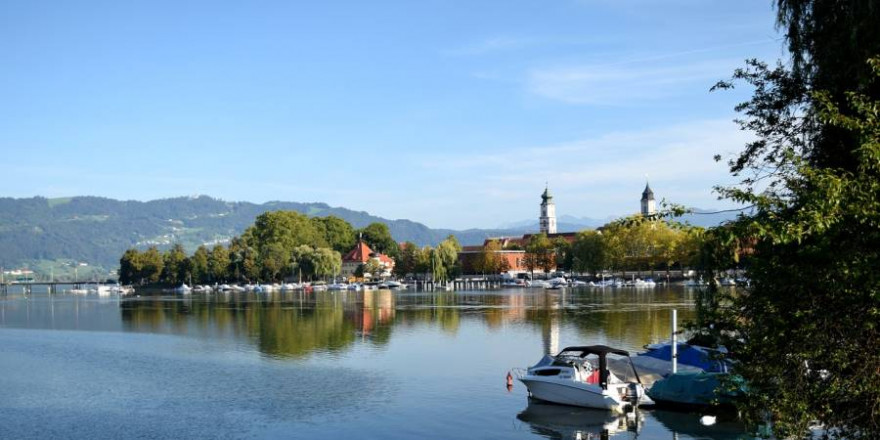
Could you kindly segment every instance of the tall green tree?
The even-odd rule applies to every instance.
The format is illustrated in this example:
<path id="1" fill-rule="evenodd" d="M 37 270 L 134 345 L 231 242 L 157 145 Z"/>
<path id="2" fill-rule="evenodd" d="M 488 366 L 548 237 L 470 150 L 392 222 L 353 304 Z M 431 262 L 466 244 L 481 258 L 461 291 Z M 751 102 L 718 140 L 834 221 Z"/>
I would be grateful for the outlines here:
<path id="1" fill-rule="evenodd" d="M 211 275 L 211 279 L 216 282 L 229 280 L 228 268 L 230 263 L 230 259 L 229 250 L 225 247 L 219 244 L 213 247 L 209 255 L 208 262 L 209 271 Z"/>
<path id="2" fill-rule="evenodd" d="M 749 383 L 747 398 L 739 405 L 745 417 L 753 423 L 770 423 L 777 438 L 804 437 L 812 420 L 824 424 L 827 437 L 858 439 L 880 438 L 880 351 L 873 349 L 880 340 L 880 283 L 875 273 L 880 264 L 880 136 L 880 83 L 877 60 L 866 64 L 866 58 L 880 54 L 880 7 L 867 0 L 778 0 L 778 16 L 793 57 L 791 71 L 781 64 L 774 68 L 753 60 L 733 77 L 755 88 L 752 98 L 736 108 L 742 113 L 741 126 L 756 136 L 730 164 L 732 174 L 744 176 L 740 186 L 719 189 L 724 196 L 755 207 L 755 213 L 729 226 L 710 232 L 718 246 L 710 254 L 724 260 L 730 251 L 716 251 L 720 246 L 735 249 L 747 246 L 746 261 L 751 287 L 731 297 L 712 287 L 699 306 L 706 309 L 703 331 L 725 341 L 741 361 L 737 369 Z"/>
<path id="3" fill-rule="evenodd" d="M 339 275 L 341 268 L 341 257 L 340 253 L 328 248 L 318 248 L 313 251 L 313 264 L 314 274 L 316 277 L 323 278 Z"/>
<path id="4" fill-rule="evenodd" d="M 388 226 L 383 223 L 375 222 L 358 231 L 361 235 L 364 242 L 372 249 L 377 252 L 385 254 L 393 258 L 397 258 L 398 247 L 390 233 Z"/>
<path id="5" fill-rule="evenodd" d="M 344 220 L 334 216 L 328 216 L 326 217 L 314 217 L 310 219 L 315 226 L 323 236 L 323 242 L 332 249 L 343 254 L 348 252 L 355 246 L 357 238 L 354 228 L 349 223 Z"/>
<path id="6" fill-rule="evenodd" d="M 460 271 L 458 263 L 458 253 L 463 249 L 454 235 L 450 235 L 445 239 L 439 243 L 436 249 L 436 259 L 439 267 L 443 270 L 438 272 L 438 279 L 446 280 L 457 275 Z"/>
<path id="7" fill-rule="evenodd" d="M 603 243 L 603 235 L 597 231 L 593 230 L 586 230 L 577 234 L 575 241 L 572 245 L 572 259 L 574 271 L 583 272 L 588 272 L 595 276 L 607 267 L 605 257 L 605 251 Z"/>
<path id="8" fill-rule="evenodd" d="M 500 261 L 502 257 L 497 253 L 502 250 L 501 243 L 497 240 L 491 240 L 486 243 L 477 256 L 474 262 L 474 268 L 475 272 L 485 274 L 498 274 L 500 269 L 501 262 Z"/>
<path id="9" fill-rule="evenodd" d="M 182 245 L 178 243 L 168 250 L 163 255 L 163 261 L 164 265 L 161 279 L 163 283 L 170 285 L 179 285 L 187 281 L 188 269 L 187 255 Z"/>
<path id="10" fill-rule="evenodd" d="M 126 285 L 137 283 L 141 283 L 141 274 L 143 270 L 143 263 L 140 252 L 134 248 L 129 248 L 120 259 L 119 280 L 121 284 Z"/>
<path id="11" fill-rule="evenodd" d="M 164 262 L 162 254 L 159 251 L 156 246 L 151 246 L 145 252 L 141 254 L 141 265 L 142 271 L 139 276 L 143 283 L 157 283 L 160 281 L 164 268 Z"/>
<path id="12" fill-rule="evenodd" d="M 402 278 L 408 274 L 415 274 L 417 269 L 419 249 L 413 242 L 407 242 L 401 246 L 398 257 L 395 261 L 394 274 Z"/>
<path id="13" fill-rule="evenodd" d="M 787 192 L 786 197 L 731 191 L 743 200 L 756 204 L 758 213 L 729 231 L 718 231 L 722 242 L 734 246 L 745 238 L 755 244 L 747 263 L 753 286 L 741 295 L 726 299 L 731 306 L 722 310 L 720 329 L 733 328 L 737 337 L 727 340 L 742 361 L 738 370 L 749 382 L 748 398 L 742 406 L 752 422 L 763 422 L 770 410 L 770 419 L 777 437 L 804 436 L 812 419 L 829 426 L 829 436 L 843 438 L 878 438 L 880 431 L 880 351 L 872 349 L 880 342 L 880 286 L 875 269 L 880 266 L 880 121 L 880 98 L 852 93 L 848 107 L 858 112 L 856 116 L 844 115 L 829 96 L 817 91 L 814 109 L 823 123 L 851 131 L 861 144 L 852 153 L 859 162 L 854 171 L 818 166 L 802 157 L 792 156 L 793 172 L 782 183 Z M 710 297 L 712 307 L 724 306 L 726 302 Z M 876 63 L 880 82 L 880 61 Z"/>
<path id="14" fill-rule="evenodd" d="M 327 246 L 322 230 L 316 228 L 316 222 L 312 222 L 306 215 L 293 211 L 273 211 L 264 213 L 257 217 L 253 226 L 244 234 L 242 238 L 253 237 L 249 240 L 250 245 L 254 247 L 258 253 L 262 252 L 264 247 L 275 244 L 279 245 L 289 253 L 296 247 L 303 244 L 315 247 Z"/>
<path id="15" fill-rule="evenodd" d="M 279 281 L 285 276 L 290 273 L 291 269 L 290 261 L 291 253 L 280 243 L 275 242 L 267 244 L 262 247 L 258 258 L 261 270 L 261 279 L 268 281 Z"/>
<path id="16" fill-rule="evenodd" d="M 193 282 L 204 284 L 209 283 L 213 281 L 209 269 L 209 253 L 206 247 L 203 245 L 198 247 L 194 253 L 190 258 L 190 263 Z"/>
<path id="17" fill-rule="evenodd" d="M 546 273 L 551 272 L 555 266 L 555 249 L 553 243 L 543 232 L 530 237 L 528 242 L 525 247 L 525 255 L 529 264 L 533 264 L 531 271 L 535 268 L 540 268 Z"/>

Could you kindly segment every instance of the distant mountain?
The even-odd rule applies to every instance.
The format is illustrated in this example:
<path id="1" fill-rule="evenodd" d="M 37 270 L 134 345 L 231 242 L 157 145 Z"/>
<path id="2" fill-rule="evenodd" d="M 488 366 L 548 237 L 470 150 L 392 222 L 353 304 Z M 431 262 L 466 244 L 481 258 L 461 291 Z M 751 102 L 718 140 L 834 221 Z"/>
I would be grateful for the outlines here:
<path id="1" fill-rule="evenodd" d="M 717 226 L 725 222 L 733 220 L 737 217 L 740 211 L 730 211 L 720 212 L 707 210 L 696 208 L 692 208 L 693 212 L 680 217 L 676 220 L 680 222 L 702 227 L 710 227 Z M 599 219 L 584 217 L 577 217 L 568 215 L 557 216 L 557 230 L 561 232 L 579 231 L 585 229 L 594 229 L 602 226 L 619 218 L 620 217 L 607 217 L 603 219 Z M 504 224 L 500 229 L 531 232 L 539 229 L 539 224 L 537 220 L 523 220 Z"/>
<path id="2" fill-rule="evenodd" d="M 122 253 L 129 247 L 145 248 L 153 244 L 163 249 L 180 242 L 190 253 L 201 244 L 210 245 L 226 242 L 252 224 L 257 216 L 267 211 L 292 210 L 311 216 L 334 215 L 347 221 L 358 229 L 376 221 L 387 224 L 396 241 L 410 241 L 420 246 L 435 245 L 452 233 L 464 245 L 482 244 L 488 237 L 515 236 L 537 231 L 539 226 L 535 220 L 519 222 L 498 229 L 471 229 L 460 231 L 448 229 L 432 229 L 422 224 L 405 219 L 389 220 L 361 211 L 355 211 L 322 203 L 274 202 L 259 204 L 244 202 L 228 202 L 205 196 L 174 198 L 144 202 L 115 200 L 97 197 L 79 197 L 52 199 L 38 197 L 26 199 L 0 198 L 0 266 L 7 268 L 21 267 L 29 262 L 48 260 L 68 260 L 86 262 L 108 268 L 115 268 Z M 557 227 L 560 232 L 577 231 L 606 224 L 610 219 L 601 220 L 562 216 Z M 694 225 L 712 226 L 735 217 L 736 212 L 715 214 L 700 211 L 682 218 Z"/>
<path id="3" fill-rule="evenodd" d="M 557 229 L 560 231 L 579 231 L 585 229 L 596 228 L 602 226 L 617 218 L 615 217 L 610 217 L 603 219 L 596 219 L 585 217 L 577 217 L 569 215 L 557 216 Z M 539 229 L 539 223 L 537 219 L 531 219 L 507 223 L 500 226 L 499 229 L 506 229 L 535 231 Z"/>
<path id="4" fill-rule="evenodd" d="M 228 202 L 204 196 L 174 198 L 144 202 L 115 200 L 97 197 L 79 197 L 52 199 L 39 197 L 24 199 L 0 198 L 0 266 L 7 268 L 18 267 L 32 261 L 68 259 L 115 268 L 123 251 L 132 246 L 143 248 L 154 245 L 164 248 L 179 242 L 190 252 L 202 244 L 224 243 L 252 224 L 257 216 L 267 211 L 292 210 L 311 216 L 334 215 L 347 221 L 358 229 L 376 221 L 387 224 L 393 237 L 399 241 L 411 241 L 420 246 L 438 243 L 450 234 L 455 234 L 463 244 L 480 244 L 489 236 L 511 235 L 517 232 L 501 230 L 466 230 L 432 229 L 422 224 L 407 220 L 389 220 L 366 213 L 320 203 L 274 202 L 259 204 L 244 202 Z"/>
<path id="5" fill-rule="evenodd" d="M 724 223 L 735 220 L 742 211 L 721 211 L 723 212 L 692 208 L 693 213 L 687 214 L 676 220 L 683 223 L 688 223 L 695 226 L 705 227 L 705 228 L 717 226 Z"/>

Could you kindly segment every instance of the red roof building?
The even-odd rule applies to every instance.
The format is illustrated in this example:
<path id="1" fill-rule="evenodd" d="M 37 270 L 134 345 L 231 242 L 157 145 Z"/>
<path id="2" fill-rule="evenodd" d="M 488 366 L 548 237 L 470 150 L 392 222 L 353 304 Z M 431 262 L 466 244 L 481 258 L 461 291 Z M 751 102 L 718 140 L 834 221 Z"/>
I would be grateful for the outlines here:
<path id="1" fill-rule="evenodd" d="M 364 242 L 359 241 L 352 250 L 342 257 L 342 275 L 346 277 L 351 277 L 361 265 L 366 264 L 369 260 L 373 259 L 379 262 L 385 269 L 382 274 L 370 274 L 374 276 L 378 275 L 385 277 L 390 276 L 395 263 L 393 259 L 383 254 L 375 252 Z"/>

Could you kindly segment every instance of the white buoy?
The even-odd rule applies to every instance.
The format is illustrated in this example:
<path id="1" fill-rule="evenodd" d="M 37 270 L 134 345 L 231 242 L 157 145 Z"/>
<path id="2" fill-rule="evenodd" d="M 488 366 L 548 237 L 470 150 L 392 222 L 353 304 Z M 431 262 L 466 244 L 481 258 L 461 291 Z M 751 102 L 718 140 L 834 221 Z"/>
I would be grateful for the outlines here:
<path id="1" fill-rule="evenodd" d="M 712 415 L 704 415 L 699 420 L 702 425 L 707 426 L 711 426 L 715 424 L 716 420 L 716 416 Z"/>

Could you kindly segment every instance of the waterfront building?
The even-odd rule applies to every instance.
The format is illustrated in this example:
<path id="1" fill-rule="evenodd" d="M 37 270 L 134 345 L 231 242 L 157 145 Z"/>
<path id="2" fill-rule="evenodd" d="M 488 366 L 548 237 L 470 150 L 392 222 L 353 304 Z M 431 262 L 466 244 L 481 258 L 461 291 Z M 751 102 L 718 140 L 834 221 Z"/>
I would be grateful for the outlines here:
<path id="1" fill-rule="evenodd" d="M 458 256 L 462 271 L 466 274 L 475 274 L 482 273 L 480 260 L 488 244 L 493 241 L 497 242 L 500 249 L 493 251 L 495 261 L 503 262 L 499 265 L 505 268 L 504 272 L 511 275 L 515 275 L 530 272 L 526 265 L 526 253 L 524 249 L 535 234 L 531 233 L 518 237 L 497 237 L 486 239 L 482 246 L 464 246 Z M 576 238 L 576 232 L 568 232 L 558 233 L 554 201 L 552 196 L 549 192 L 549 187 L 545 187 L 542 197 L 542 202 L 540 206 L 539 231 L 552 241 L 561 238 L 570 243 L 574 242 Z M 550 271 L 556 271 L 555 267 Z"/>
<path id="2" fill-rule="evenodd" d="M 342 263 L 341 276 L 348 278 L 353 277 L 355 273 L 360 266 L 365 264 L 372 259 L 378 262 L 384 269 L 381 274 L 370 274 L 373 276 L 389 277 L 393 269 L 395 263 L 393 259 L 383 254 L 375 252 L 365 243 L 359 240 L 355 247 L 342 258 Z"/>
<path id="3" fill-rule="evenodd" d="M 555 210 L 555 204 L 549 192 L 549 188 L 545 186 L 545 190 L 542 196 L 542 202 L 540 206 L 540 216 L 539 220 L 540 224 L 540 231 L 548 235 L 555 234 L 557 230 Z"/>
<path id="4" fill-rule="evenodd" d="M 646 186 L 642 194 L 641 203 L 641 215 L 646 216 L 654 215 L 656 212 L 656 208 L 654 196 L 653 192 L 650 187 L 646 181 Z"/>

